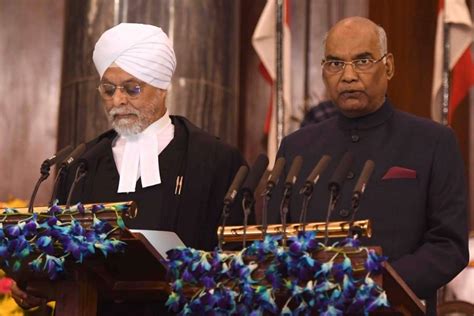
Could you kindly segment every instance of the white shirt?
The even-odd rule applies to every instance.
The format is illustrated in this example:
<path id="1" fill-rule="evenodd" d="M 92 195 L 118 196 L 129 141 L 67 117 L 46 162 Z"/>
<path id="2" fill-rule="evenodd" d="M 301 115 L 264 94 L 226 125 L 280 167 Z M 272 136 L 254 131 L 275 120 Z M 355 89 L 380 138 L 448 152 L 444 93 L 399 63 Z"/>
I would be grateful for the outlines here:
<path id="1" fill-rule="evenodd" d="M 166 147 L 170 143 L 174 136 L 174 126 L 171 121 L 168 111 L 162 117 L 153 123 L 140 133 L 135 135 L 125 136 L 119 135 L 113 142 L 112 149 L 114 158 L 120 177 L 118 189 L 117 193 L 122 193 L 135 192 L 136 183 L 141 177 L 142 187 L 147 187 L 161 183 L 158 156 Z"/>

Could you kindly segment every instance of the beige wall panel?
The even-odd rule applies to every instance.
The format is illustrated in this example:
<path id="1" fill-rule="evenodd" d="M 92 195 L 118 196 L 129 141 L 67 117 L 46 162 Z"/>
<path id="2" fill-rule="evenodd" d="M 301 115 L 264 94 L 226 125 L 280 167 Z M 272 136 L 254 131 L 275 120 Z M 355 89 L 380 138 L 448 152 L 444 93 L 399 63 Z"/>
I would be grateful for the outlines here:
<path id="1" fill-rule="evenodd" d="M 0 201 L 5 200 L 10 196 L 28 199 L 39 174 L 39 169 L 42 161 L 56 151 L 57 135 L 57 123 L 59 100 L 63 34 L 64 4 L 63 0 L 0 0 L 0 19 L 2 27 L 0 29 L 0 62 L 2 66 L 0 81 L 0 177 Z M 37 202 L 43 204 L 48 200 L 51 190 L 51 179 L 40 189 Z"/>

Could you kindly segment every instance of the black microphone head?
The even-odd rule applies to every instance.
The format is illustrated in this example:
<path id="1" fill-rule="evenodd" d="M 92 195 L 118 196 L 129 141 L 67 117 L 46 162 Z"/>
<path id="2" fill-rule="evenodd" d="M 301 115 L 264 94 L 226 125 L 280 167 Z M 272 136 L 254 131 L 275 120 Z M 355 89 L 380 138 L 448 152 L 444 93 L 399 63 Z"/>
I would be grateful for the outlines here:
<path id="1" fill-rule="evenodd" d="M 365 163 L 358 180 L 354 188 L 353 192 L 354 194 L 358 193 L 362 195 L 365 190 L 366 185 L 370 177 L 373 172 L 375 165 L 373 161 L 368 159 Z"/>
<path id="2" fill-rule="evenodd" d="M 74 148 L 70 145 L 68 145 L 49 158 L 44 161 L 43 164 L 47 164 L 50 166 L 54 165 L 55 163 L 63 161 L 72 151 Z"/>
<path id="3" fill-rule="evenodd" d="M 83 154 L 86 148 L 86 144 L 82 143 L 76 147 L 69 156 L 68 156 L 62 161 L 61 166 L 63 168 L 67 168 Z"/>
<path id="4" fill-rule="evenodd" d="M 314 184 L 318 181 L 320 173 L 321 174 L 326 169 L 328 165 L 332 158 L 328 155 L 323 155 L 306 180 L 306 183 L 313 184 Z"/>
<path id="5" fill-rule="evenodd" d="M 285 165 L 285 158 L 283 157 L 279 157 L 276 161 L 267 181 L 267 186 L 275 186 L 278 182 L 278 180 L 282 172 Z"/>
<path id="6" fill-rule="evenodd" d="M 89 166 L 90 161 L 98 156 L 101 152 L 106 150 L 108 146 L 111 146 L 111 140 L 107 138 L 102 138 L 99 142 L 94 145 L 82 155 L 78 161 L 78 162 L 83 164 L 83 167 L 87 170 Z"/>
<path id="7" fill-rule="evenodd" d="M 329 186 L 328 186 L 330 190 L 334 190 L 338 193 L 348 173 L 353 161 L 353 154 L 350 152 L 346 152 L 339 163 L 331 178 L 329 182 Z"/>
<path id="8" fill-rule="evenodd" d="M 230 205 L 234 200 L 236 196 L 238 191 L 246 177 L 248 172 L 248 167 L 244 165 L 242 165 L 239 169 L 234 178 L 224 198 L 224 204 Z"/>
<path id="9" fill-rule="evenodd" d="M 298 175 L 302 166 L 303 160 L 302 156 L 298 155 L 293 160 L 289 170 L 285 181 L 285 185 L 293 185 L 296 181 Z"/>
<path id="10" fill-rule="evenodd" d="M 253 165 L 250 170 L 247 178 L 242 186 L 242 190 L 251 193 L 249 194 L 253 194 L 262 177 L 265 172 L 268 165 L 269 161 L 267 156 L 263 154 L 260 154 Z"/>

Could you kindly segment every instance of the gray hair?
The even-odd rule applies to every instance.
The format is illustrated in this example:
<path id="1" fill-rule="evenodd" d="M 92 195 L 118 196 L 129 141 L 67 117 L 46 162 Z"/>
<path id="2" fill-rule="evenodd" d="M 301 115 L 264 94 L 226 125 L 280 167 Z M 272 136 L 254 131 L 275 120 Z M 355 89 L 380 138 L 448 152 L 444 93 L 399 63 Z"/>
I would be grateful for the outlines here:
<path id="1" fill-rule="evenodd" d="M 377 25 L 376 24 L 378 36 L 379 41 L 380 51 L 381 56 L 386 55 L 388 50 L 387 45 L 387 38 L 385 30 L 381 26 Z M 328 35 L 329 31 L 327 32 L 326 32 L 323 38 L 322 45 L 323 43 L 323 48 L 325 48 Z"/>

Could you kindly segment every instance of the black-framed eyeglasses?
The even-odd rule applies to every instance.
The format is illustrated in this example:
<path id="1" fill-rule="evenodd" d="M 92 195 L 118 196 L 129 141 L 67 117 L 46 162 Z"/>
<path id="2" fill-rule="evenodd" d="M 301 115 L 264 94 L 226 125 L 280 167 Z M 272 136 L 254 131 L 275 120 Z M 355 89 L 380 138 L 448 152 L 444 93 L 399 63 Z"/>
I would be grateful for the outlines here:
<path id="1" fill-rule="evenodd" d="M 120 85 L 116 85 L 109 83 L 105 83 L 103 82 L 99 84 L 98 89 L 101 95 L 105 99 L 112 99 L 117 89 L 120 89 L 127 94 L 129 98 L 137 98 L 141 93 L 143 88 L 143 84 L 139 82 L 133 81 L 127 81 Z"/>
<path id="2" fill-rule="evenodd" d="M 363 72 L 368 71 L 377 63 L 383 60 L 386 58 L 387 54 L 384 54 L 381 58 L 377 59 L 366 58 L 356 59 L 351 61 L 333 60 L 322 60 L 321 64 L 323 70 L 329 73 L 334 74 L 342 72 L 345 68 L 346 65 L 351 65 L 355 72 Z"/>

